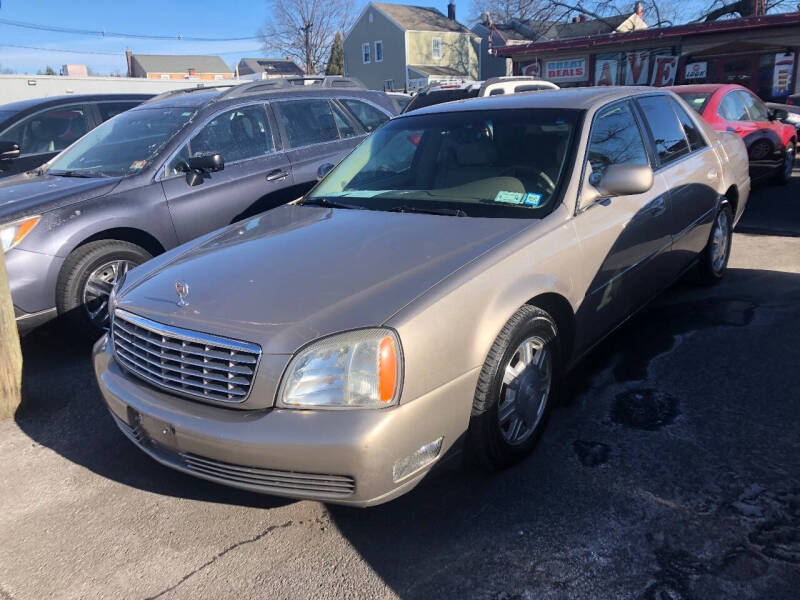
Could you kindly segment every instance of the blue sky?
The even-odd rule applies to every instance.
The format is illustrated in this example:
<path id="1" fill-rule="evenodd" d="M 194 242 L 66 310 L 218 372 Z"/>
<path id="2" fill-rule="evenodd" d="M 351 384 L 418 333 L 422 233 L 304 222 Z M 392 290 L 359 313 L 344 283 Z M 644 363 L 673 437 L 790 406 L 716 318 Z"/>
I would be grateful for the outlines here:
<path id="1" fill-rule="evenodd" d="M 46 25 L 118 32 L 213 37 L 239 37 L 254 36 L 268 17 L 266 3 L 260 0 L 144 0 L 120 2 L 116 0 L 0 0 L 0 18 Z M 79 35 L 31 30 L 0 24 L 0 67 L 11 68 L 21 73 L 34 73 L 49 64 L 57 70 L 60 65 L 67 63 L 87 64 L 99 73 L 125 72 L 124 50 L 129 45 L 134 53 L 219 54 L 229 64 L 237 62 L 243 56 L 261 56 L 259 41 L 203 42 L 138 40 L 91 37 Z M 4 45 L 9 44 L 98 52 L 114 52 L 119 56 L 47 52 Z M 447 0 L 427 0 L 415 3 L 434 6 L 446 13 Z M 368 0 L 360 0 L 357 5 L 359 11 Z M 467 2 L 462 0 L 463 10 L 467 9 Z M 400 3 L 415 4 L 411 0 Z M 458 15 L 463 20 L 468 15 Z"/>

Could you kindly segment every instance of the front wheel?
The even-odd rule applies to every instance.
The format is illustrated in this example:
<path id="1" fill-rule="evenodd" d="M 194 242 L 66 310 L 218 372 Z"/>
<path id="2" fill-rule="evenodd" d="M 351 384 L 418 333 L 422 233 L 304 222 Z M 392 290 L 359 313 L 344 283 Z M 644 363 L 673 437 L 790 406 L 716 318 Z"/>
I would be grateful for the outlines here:
<path id="1" fill-rule="evenodd" d="M 519 309 L 503 328 L 493 344 L 480 375 L 473 403 L 472 415 L 467 434 L 468 454 L 488 470 L 497 470 L 515 463 L 531 452 L 544 429 L 548 412 L 554 396 L 560 360 L 560 350 L 555 322 L 550 315 L 537 307 L 526 305 Z"/>
<path id="2" fill-rule="evenodd" d="M 64 315 L 69 324 L 78 333 L 96 337 L 108 328 L 109 317 L 108 308 L 109 295 L 116 281 L 130 269 L 143 263 L 151 258 L 151 254 L 142 248 L 132 243 L 116 240 L 102 240 L 83 245 L 70 254 L 62 269 L 57 288 L 57 307 L 59 315 Z"/>
<path id="3" fill-rule="evenodd" d="M 715 218 L 707 245 L 701 254 L 696 270 L 697 277 L 702 284 L 711 285 L 720 281 L 723 277 L 729 260 L 732 238 L 733 214 L 729 204 L 725 203 L 721 207 Z"/>
<path id="4" fill-rule="evenodd" d="M 785 149 L 783 162 L 780 170 L 776 176 L 776 182 L 782 184 L 788 183 L 792 176 L 794 166 L 796 145 L 790 141 Z"/>

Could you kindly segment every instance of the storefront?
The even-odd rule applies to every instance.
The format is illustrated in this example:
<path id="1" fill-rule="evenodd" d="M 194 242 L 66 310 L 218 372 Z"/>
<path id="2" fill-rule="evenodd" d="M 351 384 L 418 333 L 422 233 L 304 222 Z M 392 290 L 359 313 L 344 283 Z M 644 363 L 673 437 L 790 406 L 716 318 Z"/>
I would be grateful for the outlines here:
<path id="1" fill-rule="evenodd" d="M 800 91 L 797 73 L 800 47 L 800 12 L 643 30 L 496 48 L 497 56 L 511 57 L 515 74 L 539 76 L 563 87 L 606 85 L 649 85 L 660 86 L 695 83 L 736 83 L 749 88 L 765 100 L 782 101 L 790 94 Z"/>

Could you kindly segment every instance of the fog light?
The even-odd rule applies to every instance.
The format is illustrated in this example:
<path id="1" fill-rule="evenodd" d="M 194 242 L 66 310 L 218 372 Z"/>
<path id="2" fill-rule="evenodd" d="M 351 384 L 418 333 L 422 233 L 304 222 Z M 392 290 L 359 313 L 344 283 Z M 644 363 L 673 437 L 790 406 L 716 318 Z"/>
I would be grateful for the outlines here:
<path id="1" fill-rule="evenodd" d="M 432 462 L 438 456 L 442 446 L 443 436 L 436 440 L 422 446 L 410 456 L 397 460 L 393 467 L 393 479 L 395 483 Z"/>

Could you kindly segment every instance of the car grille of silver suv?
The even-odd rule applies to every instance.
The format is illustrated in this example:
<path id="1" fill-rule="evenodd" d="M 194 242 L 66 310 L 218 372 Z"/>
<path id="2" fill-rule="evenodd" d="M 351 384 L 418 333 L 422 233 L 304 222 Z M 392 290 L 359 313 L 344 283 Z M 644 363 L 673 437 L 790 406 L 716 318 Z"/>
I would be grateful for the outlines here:
<path id="1" fill-rule="evenodd" d="M 252 386 L 261 352 L 257 345 L 164 325 L 117 308 L 112 323 L 112 337 L 114 352 L 119 363 L 131 373 L 160 388 L 191 398 L 224 403 L 240 403 L 246 399 Z"/>

